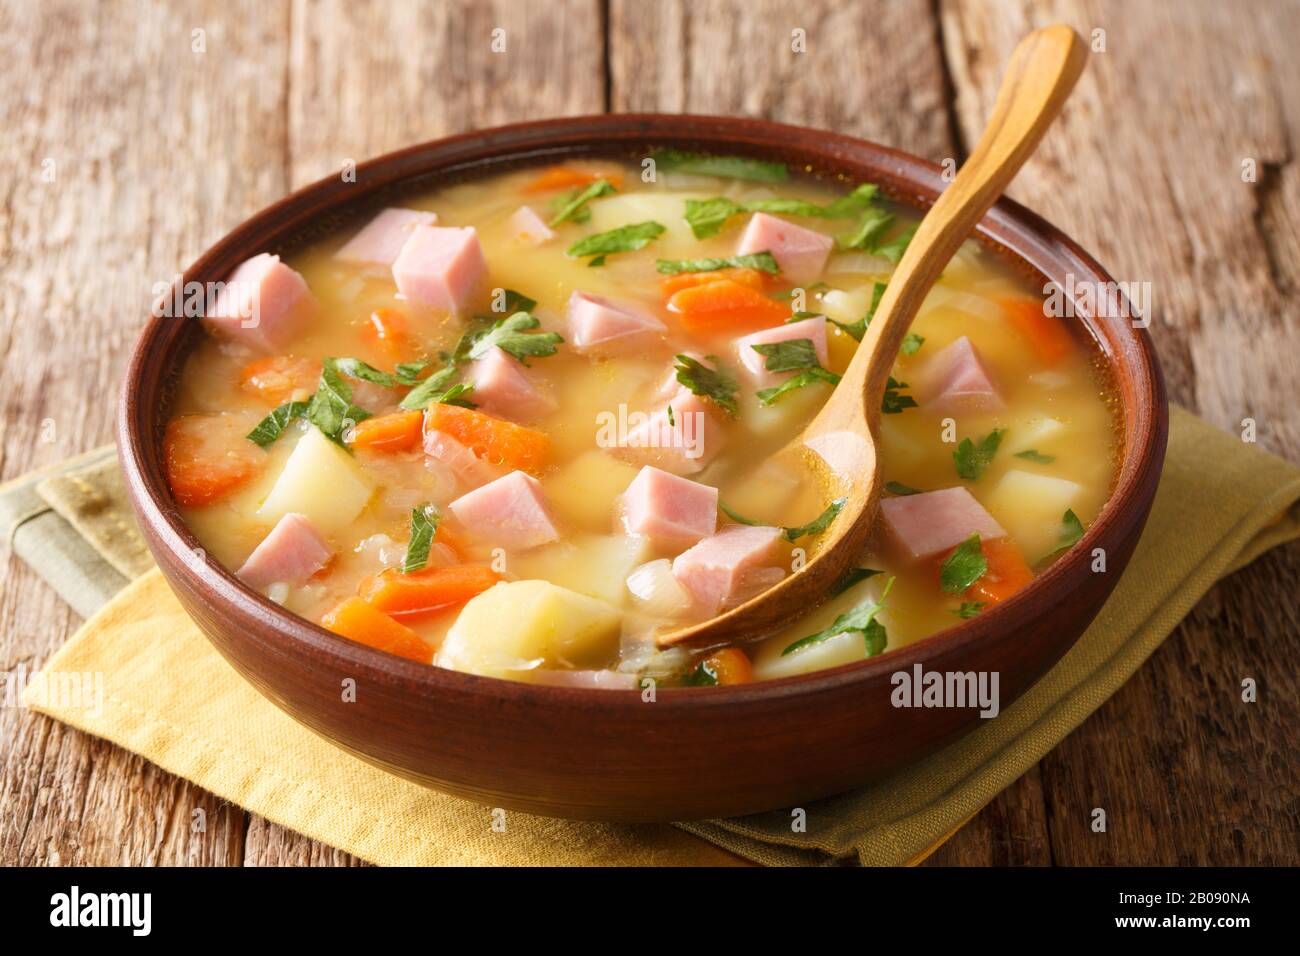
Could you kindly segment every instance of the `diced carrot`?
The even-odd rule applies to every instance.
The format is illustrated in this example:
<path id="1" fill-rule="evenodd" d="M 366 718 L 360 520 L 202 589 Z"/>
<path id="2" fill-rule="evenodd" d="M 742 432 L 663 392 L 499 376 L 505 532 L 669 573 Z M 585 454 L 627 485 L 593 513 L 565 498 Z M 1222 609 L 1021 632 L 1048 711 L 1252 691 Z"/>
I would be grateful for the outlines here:
<path id="1" fill-rule="evenodd" d="M 392 308 L 380 308 L 373 311 L 362 328 L 362 336 L 372 344 L 393 364 L 413 359 L 412 341 L 406 316 L 400 311 Z"/>
<path id="2" fill-rule="evenodd" d="M 545 434 L 475 410 L 447 404 L 433 404 L 425 412 L 424 431 L 439 431 L 455 439 L 468 448 L 478 457 L 491 463 L 538 474 L 545 465 L 550 453 L 550 440 Z"/>
<path id="3" fill-rule="evenodd" d="M 1008 538 L 981 540 L 981 549 L 989 566 L 986 573 L 963 594 L 966 599 L 991 604 L 1004 600 L 1025 587 L 1033 580 L 1033 573 L 1024 560 L 1018 547 Z"/>
<path id="4" fill-rule="evenodd" d="M 456 553 L 457 559 L 466 553 L 467 543 L 460 534 L 452 530 L 448 521 L 442 521 L 438 524 L 434 539 L 435 543 L 444 545 Z"/>
<path id="5" fill-rule="evenodd" d="M 560 165 L 551 167 L 544 171 L 524 189 L 528 192 L 539 192 L 584 187 L 600 179 L 608 180 L 616 189 L 621 186 L 622 178 L 620 174 L 596 173 L 581 170 L 566 166 Z"/>
<path id="6" fill-rule="evenodd" d="M 1040 361 L 1049 366 L 1054 365 L 1074 349 L 1070 334 L 1058 318 L 1045 313 L 1043 302 L 1035 299 L 1009 298 L 1000 301 L 1013 325 L 1030 344 Z"/>
<path id="7" fill-rule="evenodd" d="M 362 581 L 358 592 L 360 597 L 375 608 L 394 617 L 417 617 L 437 612 L 462 604 L 496 584 L 501 579 L 491 568 L 480 565 L 453 565 L 442 567 L 430 567 L 406 574 L 392 568 Z"/>
<path id="8" fill-rule="evenodd" d="M 164 458 L 167 480 L 177 500 L 182 506 L 193 507 L 209 505 L 228 495 L 259 473 L 265 466 L 267 456 L 265 451 L 246 438 L 247 422 L 232 416 L 218 415 L 189 415 L 175 418 L 168 423 L 164 438 Z"/>
<path id="9" fill-rule="evenodd" d="M 732 685 L 749 683 L 753 681 L 752 665 L 747 655 L 740 648 L 730 647 L 716 651 L 701 661 L 705 668 L 713 674 L 718 685 Z"/>
<path id="10" fill-rule="evenodd" d="M 321 625 L 335 633 L 368 646 L 425 664 L 432 663 L 433 650 L 415 632 L 359 597 L 349 597 L 321 618 Z"/>
<path id="11" fill-rule="evenodd" d="M 315 360 L 292 356 L 274 356 L 252 361 L 241 370 L 241 388 L 275 406 L 289 399 L 295 390 L 313 391 L 321 371 L 321 363 Z"/>
<path id="12" fill-rule="evenodd" d="M 695 287 L 723 279 L 729 279 L 749 288 L 760 291 L 764 289 L 768 280 L 760 270 L 747 268 L 730 268 L 704 272 L 690 272 L 667 276 L 660 279 L 661 290 L 664 296 L 669 297 L 682 289 Z"/>
<path id="13" fill-rule="evenodd" d="M 350 443 L 376 451 L 391 452 L 409 450 L 420 442 L 422 434 L 423 413 L 418 411 L 400 411 L 368 418 L 357 423 L 351 430 Z"/>
<path id="14" fill-rule="evenodd" d="M 682 289 L 672 295 L 668 303 L 669 310 L 679 315 L 684 326 L 690 330 L 699 332 L 743 330 L 754 330 L 778 325 L 791 315 L 789 307 L 769 298 L 758 291 L 731 279 L 719 279 L 714 281 Z"/>

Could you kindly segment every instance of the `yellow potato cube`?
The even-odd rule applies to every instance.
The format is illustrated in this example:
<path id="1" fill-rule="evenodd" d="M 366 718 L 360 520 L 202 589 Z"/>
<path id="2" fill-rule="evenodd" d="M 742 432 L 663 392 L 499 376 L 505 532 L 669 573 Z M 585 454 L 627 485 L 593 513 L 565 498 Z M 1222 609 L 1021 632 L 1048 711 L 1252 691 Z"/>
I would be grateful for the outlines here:
<path id="1" fill-rule="evenodd" d="M 257 519 L 273 523 L 290 511 L 303 514 L 319 529 L 325 532 L 342 530 L 353 522 L 369 501 L 374 488 L 356 460 L 314 427 L 308 429 L 291 452 L 271 490 L 256 513 Z"/>

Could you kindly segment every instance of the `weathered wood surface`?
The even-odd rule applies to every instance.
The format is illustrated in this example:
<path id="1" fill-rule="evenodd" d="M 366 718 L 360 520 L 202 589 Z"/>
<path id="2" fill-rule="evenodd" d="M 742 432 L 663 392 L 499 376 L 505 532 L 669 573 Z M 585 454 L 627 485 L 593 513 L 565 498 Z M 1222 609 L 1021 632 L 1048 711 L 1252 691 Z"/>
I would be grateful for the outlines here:
<path id="1" fill-rule="evenodd" d="M 936 160 L 961 154 L 977 135 L 1011 45 L 1031 26 L 1057 19 L 1107 34 L 1062 121 L 1009 191 L 1074 234 L 1121 278 L 1153 282 L 1155 333 L 1174 398 L 1228 429 L 1253 416 L 1265 447 L 1300 461 L 1300 301 L 1300 176 L 1294 160 L 1300 68 L 1291 53 L 1300 37 L 1300 6 L 1278 0 L 1265 16 L 1246 17 L 1217 2 L 1070 2 L 675 0 L 392 4 L 279 0 L 253 2 L 56 4 L 8 0 L 0 11 L 0 382 L 0 474 L 4 479 L 110 440 L 112 391 L 147 305 L 148 291 L 248 213 L 348 161 L 457 130 L 546 115 L 615 109 L 740 113 L 835 129 L 894 144 Z M 1278 550 L 1216 587 L 1126 687 L 1032 771 L 998 797 L 932 858 L 933 864 L 1297 863 L 1296 667 L 1300 547 Z M 0 863 L 351 864 L 351 858 L 230 806 L 120 750 L 30 713 L 0 709 Z M 0 670 L 38 666 L 75 628 L 78 620 L 16 558 L 6 558 L 0 583 Z M 1244 706 L 1236 690 L 1243 675 L 1260 680 L 1261 702 Z M 1109 833 L 1091 833 L 1089 812 L 1107 808 Z M 491 31 L 506 29 L 506 53 L 491 52 Z M 790 51 L 794 29 L 805 31 L 807 54 Z M 1242 161 L 1254 159 L 1258 182 L 1242 182 Z M 194 809 L 205 811 L 206 832 L 191 833 Z"/>

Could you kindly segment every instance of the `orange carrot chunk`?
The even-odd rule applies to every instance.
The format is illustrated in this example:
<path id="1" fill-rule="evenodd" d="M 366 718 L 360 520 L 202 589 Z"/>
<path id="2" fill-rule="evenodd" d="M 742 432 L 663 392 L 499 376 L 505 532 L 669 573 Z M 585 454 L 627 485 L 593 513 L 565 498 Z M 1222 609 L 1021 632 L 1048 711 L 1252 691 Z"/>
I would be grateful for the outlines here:
<path id="1" fill-rule="evenodd" d="M 593 173 L 561 165 L 551 167 L 544 171 L 524 189 L 528 192 L 539 192 L 584 187 L 600 179 L 607 179 L 616 189 L 621 185 L 622 177 L 616 174 Z"/>
<path id="2" fill-rule="evenodd" d="M 496 584 L 501 579 L 491 568 L 479 565 L 453 565 L 442 567 L 428 567 L 405 575 L 393 567 L 362 581 L 359 590 L 360 597 L 376 609 L 395 617 L 413 617 L 434 613 L 462 604 Z"/>
<path id="3" fill-rule="evenodd" d="M 362 328 L 362 336 L 394 364 L 413 358 L 411 337 L 406 317 L 401 311 L 391 308 L 380 308 L 373 311 Z"/>
<path id="4" fill-rule="evenodd" d="M 1033 574 L 1015 543 L 1005 538 L 981 540 L 981 549 L 989 566 L 986 573 L 965 591 L 964 598 L 991 604 L 1004 600 L 1025 587 L 1033 580 Z"/>
<path id="5" fill-rule="evenodd" d="M 669 310 L 679 315 L 682 323 L 688 330 L 701 332 L 716 331 L 751 330 L 771 327 L 779 324 L 791 315 L 789 307 L 769 298 L 758 291 L 732 279 L 719 279 L 706 283 L 681 289 L 672 295 L 668 303 Z"/>
<path id="6" fill-rule="evenodd" d="M 351 445 L 378 451 L 391 452 L 409 450 L 421 442 L 423 413 L 419 411 L 401 411 L 368 418 L 356 423 L 351 432 Z"/>
<path id="7" fill-rule="evenodd" d="M 749 683 L 753 681 L 752 665 L 747 655 L 740 648 L 731 647 L 722 649 L 713 653 L 701 662 L 704 668 L 714 675 L 717 685 L 732 685 Z"/>
<path id="8" fill-rule="evenodd" d="M 661 278 L 660 285 L 663 295 L 668 298 L 682 289 L 704 285 L 724 278 L 760 292 L 765 288 L 767 280 L 761 271 L 748 268 L 728 268 L 726 269 L 702 272 L 682 273 Z"/>
<path id="9" fill-rule="evenodd" d="M 190 508 L 209 505 L 225 497 L 259 473 L 266 466 L 266 452 L 246 438 L 246 421 L 223 415 L 189 415 L 178 417 L 169 422 L 164 437 L 164 464 L 168 482 L 179 504 Z"/>
<path id="10" fill-rule="evenodd" d="M 1044 312 L 1044 302 L 1034 299 L 1002 299 L 1001 303 L 1013 325 L 1029 343 L 1040 361 L 1049 366 L 1055 365 L 1074 348 L 1069 333 L 1059 319 Z"/>
<path id="11" fill-rule="evenodd" d="M 475 410 L 446 404 L 433 404 L 426 410 L 424 422 L 425 431 L 438 431 L 450 436 L 469 449 L 478 457 L 491 463 L 538 474 L 546 464 L 550 453 L 550 440 L 545 434 Z"/>
<path id="12" fill-rule="evenodd" d="M 313 391 L 321 372 L 321 363 L 315 360 L 292 356 L 273 356 L 252 361 L 241 370 L 241 386 L 245 391 L 262 399 L 273 405 L 277 405 L 289 399 L 295 390 Z"/>
<path id="13" fill-rule="evenodd" d="M 321 618 L 321 625 L 335 633 L 371 647 L 425 664 L 432 663 L 433 650 L 412 630 L 358 597 L 349 597 Z"/>

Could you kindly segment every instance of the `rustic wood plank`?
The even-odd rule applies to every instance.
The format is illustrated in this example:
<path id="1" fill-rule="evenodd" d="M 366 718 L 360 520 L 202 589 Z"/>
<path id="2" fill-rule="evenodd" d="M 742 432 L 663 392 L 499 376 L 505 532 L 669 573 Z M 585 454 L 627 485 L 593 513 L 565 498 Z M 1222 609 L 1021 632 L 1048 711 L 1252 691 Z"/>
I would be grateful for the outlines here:
<path id="1" fill-rule="evenodd" d="M 1174 399 L 1234 433 L 1247 416 L 1257 420 L 1261 445 L 1300 462 L 1300 424 L 1293 412 L 1300 394 L 1300 299 L 1296 284 L 1300 182 L 1293 144 L 1300 125 L 1300 103 L 1282 93 L 1300 86 L 1300 71 L 1291 49 L 1300 27 L 1300 6 L 1284 5 L 1262 20 L 1210 0 L 1181 3 L 988 3 L 945 0 L 940 14 L 962 132 L 972 140 L 991 106 L 1000 70 L 1016 40 L 1033 26 L 1064 19 L 1090 38 L 1094 29 L 1105 30 L 1105 52 L 1096 52 L 1065 113 L 1008 192 L 1062 226 L 1096 254 L 1118 279 L 1153 283 L 1152 329 Z M 1136 676 L 1039 766 L 1050 813 L 1053 856 L 1061 864 L 1296 863 L 1295 659 L 1299 630 L 1294 595 L 1300 585 L 1300 546 L 1273 553 L 1216 587 Z M 1255 705 L 1241 703 L 1239 681 L 1252 676 L 1270 691 Z M 1108 833 L 1092 833 L 1089 813 L 1098 805 L 1108 810 Z M 1257 182 L 1242 181 L 1245 160 L 1256 162 Z"/>
<path id="2" fill-rule="evenodd" d="M 816 0 L 795 5 L 774 0 L 711 0 L 698 2 L 611 0 L 609 22 L 610 93 L 612 109 L 752 115 L 845 132 L 904 148 L 936 161 L 959 154 L 938 25 L 928 1 L 842 4 Z M 968 863 L 1048 864 L 1046 810 L 1036 771 L 1029 773 L 956 834 L 931 859 L 932 865 Z M 794 29 L 803 29 L 807 53 L 795 54 L 790 46 Z"/>
<path id="3" fill-rule="evenodd" d="M 307 866 L 356 867 L 370 865 L 349 854 L 272 823 L 258 816 L 250 814 L 245 845 L 244 866 Z"/>
<path id="4" fill-rule="evenodd" d="M 174 5 L 126 2 L 90 7 L 74 3 L 0 3 L 0 44 L 11 81 L 0 88 L 0 360 L 0 473 L 7 478 L 110 440 L 114 395 L 128 348 L 146 316 L 153 282 L 167 279 L 240 218 L 285 192 L 283 95 L 288 7 L 277 0 L 217 2 Z M 0 709 L 0 802 L 6 809 L 0 836 L 0 861 L 31 864 L 232 863 L 242 856 L 244 815 L 112 746 L 16 708 Z M 7 555 L 0 590 L 0 665 L 35 670 L 79 623 L 58 598 L 14 557 Z M 194 809 L 206 811 L 206 829 L 200 838 L 189 831 Z M 193 51 L 199 35 L 205 52 Z"/>

